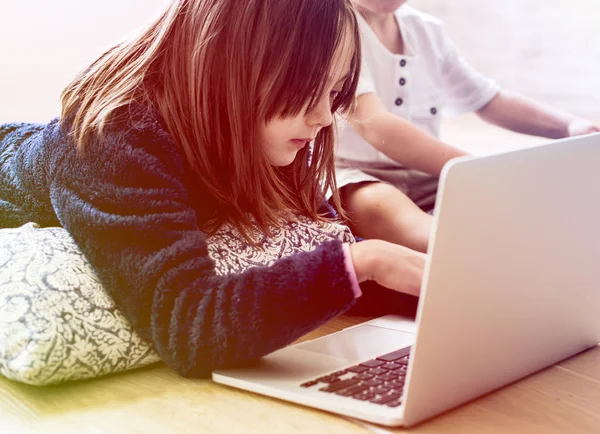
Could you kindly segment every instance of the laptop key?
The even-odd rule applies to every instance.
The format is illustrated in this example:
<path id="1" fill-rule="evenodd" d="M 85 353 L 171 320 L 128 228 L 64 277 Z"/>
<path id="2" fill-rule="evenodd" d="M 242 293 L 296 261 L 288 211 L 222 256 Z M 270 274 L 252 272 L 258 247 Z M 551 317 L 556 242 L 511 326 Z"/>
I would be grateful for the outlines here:
<path id="1" fill-rule="evenodd" d="M 403 365 L 392 362 L 389 362 L 381 366 L 382 369 L 385 369 L 390 371 L 395 370 L 401 369 L 403 366 Z"/>
<path id="2" fill-rule="evenodd" d="M 369 370 L 369 373 L 377 376 L 378 375 L 386 374 L 388 371 L 385 370 L 380 368 L 373 368 Z"/>
<path id="3" fill-rule="evenodd" d="M 354 378 L 362 380 L 369 380 L 373 378 L 374 376 L 374 375 L 367 373 L 363 373 L 356 375 Z"/>
<path id="4" fill-rule="evenodd" d="M 402 395 L 404 391 L 404 387 L 403 386 L 401 387 L 396 387 L 391 389 L 391 393 L 393 393 L 397 394 Z"/>
<path id="5" fill-rule="evenodd" d="M 360 362 L 359 366 L 367 367 L 369 368 L 373 368 L 378 367 L 385 364 L 385 362 L 375 359 L 365 362 L 361 363 Z"/>
<path id="6" fill-rule="evenodd" d="M 401 405 L 402 403 L 401 399 L 396 399 L 398 400 L 395 400 L 385 403 L 386 406 L 393 407 L 397 407 Z"/>
<path id="7" fill-rule="evenodd" d="M 338 391 L 334 393 L 342 396 L 352 396 L 357 395 L 366 390 L 370 388 L 368 386 L 359 384 L 359 385 L 349 387 Z"/>
<path id="8" fill-rule="evenodd" d="M 390 374 L 383 374 L 378 376 L 377 375 L 376 379 L 388 382 L 388 381 L 392 381 L 398 378 L 396 375 Z"/>
<path id="9" fill-rule="evenodd" d="M 357 365 L 346 369 L 347 372 L 358 373 L 362 373 L 369 370 L 369 368 Z"/>
<path id="10" fill-rule="evenodd" d="M 369 401 L 376 404 L 385 404 L 388 402 L 396 400 L 401 397 L 400 396 L 399 394 L 390 394 L 386 395 L 382 395 L 376 398 L 373 398 Z"/>
<path id="11" fill-rule="evenodd" d="M 380 395 L 385 394 L 387 394 L 390 390 L 391 389 L 383 386 L 377 386 L 373 388 L 370 389 L 374 392 Z"/>
<path id="12" fill-rule="evenodd" d="M 327 376 L 320 377 L 315 380 L 323 383 L 334 383 L 342 380 L 339 377 L 331 375 L 327 375 Z"/>
<path id="13" fill-rule="evenodd" d="M 365 391 L 367 392 L 359 393 L 361 394 L 351 396 L 351 398 L 358 399 L 356 400 L 366 401 L 376 396 L 376 395 L 374 392 L 370 391 Z"/>
<path id="14" fill-rule="evenodd" d="M 319 382 L 315 380 L 311 380 L 301 384 L 300 386 L 306 388 L 311 387 L 319 383 Z"/>
<path id="15" fill-rule="evenodd" d="M 376 358 L 378 360 L 389 362 L 391 361 L 395 361 L 402 358 L 403 357 L 407 356 L 410 352 L 411 347 L 407 347 L 381 356 Z"/>
<path id="16" fill-rule="evenodd" d="M 382 385 L 383 383 L 383 382 L 377 379 L 373 379 L 371 380 L 367 380 L 362 383 L 369 386 L 369 387 L 373 387 Z"/>
<path id="17" fill-rule="evenodd" d="M 318 389 L 321 391 L 328 392 L 332 393 L 352 385 L 358 384 L 360 380 L 357 380 L 353 378 L 348 378 L 350 379 L 341 380 L 337 382 L 333 383 L 328 386 Z"/>
<path id="18" fill-rule="evenodd" d="M 393 380 L 395 381 L 390 381 L 385 383 L 386 387 L 397 388 L 403 388 L 405 384 L 406 383 L 402 380 Z"/>

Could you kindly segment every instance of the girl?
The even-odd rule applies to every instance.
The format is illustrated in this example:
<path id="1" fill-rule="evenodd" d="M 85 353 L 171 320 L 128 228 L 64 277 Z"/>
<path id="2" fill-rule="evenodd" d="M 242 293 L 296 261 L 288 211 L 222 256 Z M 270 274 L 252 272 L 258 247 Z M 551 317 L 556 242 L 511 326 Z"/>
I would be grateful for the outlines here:
<path id="1" fill-rule="evenodd" d="M 125 316 L 167 364 L 185 376 L 206 376 L 215 368 L 243 364 L 284 346 L 352 306 L 360 293 L 358 283 L 369 279 L 401 292 L 418 294 L 424 263 L 424 255 L 386 242 L 370 241 L 351 245 L 342 228 L 323 215 L 324 188 L 334 188 L 332 113 L 348 111 L 352 104 L 359 72 L 360 52 L 357 22 L 349 0 L 175 0 L 161 17 L 137 37 L 110 50 L 77 77 L 62 93 L 62 116 L 46 125 L 14 124 L 0 126 L 0 220 L 3 227 L 16 227 L 28 221 L 67 229 Z M 317 231 L 326 226 L 339 228 L 331 237 L 313 250 L 270 261 L 264 249 L 279 233 L 294 233 L 294 227 Z M 339 212 L 337 196 L 332 201 Z"/>
<path id="2" fill-rule="evenodd" d="M 495 82 L 480 74 L 467 64 L 447 37 L 439 20 L 405 5 L 406 0 L 353 0 L 358 10 L 365 65 L 358 91 L 357 108 L 351 117 L 352 128 L 345 127 L 340 135 L 340 145 L 336 153 L 336 174 L 345 208 L 349 215 L 353 232 L 361 237 L 384 239 L 423 251 L 427 249 L 432 217 L 425 212 L 433 208 L 441 169 L 448 160 L 466 153 L 437 140 L 442 112 L 457 114 L 474 111 L 486 121 L 517 132 L 553 138 L 558 138 L 600 131 L 598 127 L 584 120 L 499 88 Z"/>

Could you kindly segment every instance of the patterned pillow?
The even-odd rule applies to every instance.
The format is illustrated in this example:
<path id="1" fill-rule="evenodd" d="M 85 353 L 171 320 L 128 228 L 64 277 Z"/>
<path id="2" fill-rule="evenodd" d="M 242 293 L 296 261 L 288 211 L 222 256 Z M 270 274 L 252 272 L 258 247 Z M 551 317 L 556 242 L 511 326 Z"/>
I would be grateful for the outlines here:
<path id="1" fill-rule="evenodd" d="M 66 230 L 59 228 L 40 228 L 36 223 L 29 223 L 19 228 L 0 230 L 0 373 L 9 379 L 35 385 L 44 385 L 89 378 L 143 366 L 160 360 L 149 343 L 143 340 L 130 326 L 101 285 L 93 270 Z M 270 264 L 278 259 L 300 251 L 310 251 L 324 241 L 335 238 L 351 243 L 355 240 L 347 227 L 334 223 L 318 224 L 302 217 L 298 222 L 291 223 L 282 229 L 273 230 L 273 236 L 262 240 L 255 246 L 248 244 L 235 228 L 225 225 L 207 240 L 209 253 L 215 262 L 217 273 L 223 275 L 242 271 L 253 266 Z"/>
<path id="2" fill-rule="evenodd" d="M 123 316 L 116 308 L 111 298 L 103 289 L 94 272 L 66 230 L 59 228 L 38 229 L 37 224 L 29 223 L 20 228 L 0 230 L 0 373 L 10 379 L 36 385 L 45 385 L 64 381 L 88 378 L 142 366 L 161 360 L 153 351 L 151 345 L 141 339 L 131 328 Z"/>
<path id="3" fill-rule="evenodd" d="M 223 275 L 242 272 L 254 266 L 265 265 L 270 265 L 279 259 L 303 251 L 311 251 L 327 240 L 336 239 L 352 244 L 355 240 L 349 228 L 341 224 L 332 222 L 319 224 L 306 217 L 300 216 L 297 221 L 287 223 L 281 228 L 270 227 L 271 238 L 257 233 L 251 234 L 259 241 L 254 245 L 249 244 L 237 230 L 229 224 L 223 224 L 207 241 L 209 255 L 215 262 L 216 274 Z"/>

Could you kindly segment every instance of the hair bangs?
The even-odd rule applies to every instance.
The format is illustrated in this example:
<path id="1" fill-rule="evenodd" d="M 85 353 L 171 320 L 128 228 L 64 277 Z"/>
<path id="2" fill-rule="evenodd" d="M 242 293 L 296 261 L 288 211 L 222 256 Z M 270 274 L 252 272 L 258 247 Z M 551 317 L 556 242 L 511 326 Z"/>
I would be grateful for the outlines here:
<path id="1" fill-rule="evenodd" d="M 324 78 L 331 72 L 337 50 L 343 45 L 344 38 L 352 35 L 356 46 L 352 61 L 353 65 L 351 77 L 345 82 L 344 87 L 334 102 L 334 112 L 338 107 L 351 107 L 359 71 L 355 64 L 360 65 L 360 52 L 357 20 L 349 6 L 339 8 L 343 1 L 295 2 L 296 10 L 287 12 L 291 17 L 286 24 L 289 28 L 289 32 L 273 32 L 272 51 L 265 62 L 261 78 L 264 83 L 268 83 L 262 93 L 265 97 L 263 102 L 265 122 L 277 117 L 295 116 L 306 110 L 314 108 L 328 83 Z M 274 27 L 280 25 L 273 22 Z"/>

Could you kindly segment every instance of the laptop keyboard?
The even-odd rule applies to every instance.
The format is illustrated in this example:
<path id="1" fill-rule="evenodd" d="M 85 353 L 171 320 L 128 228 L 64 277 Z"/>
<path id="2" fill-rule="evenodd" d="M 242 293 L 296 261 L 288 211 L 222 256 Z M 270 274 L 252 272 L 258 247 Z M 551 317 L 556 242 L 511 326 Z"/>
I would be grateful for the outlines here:
<path id="1" fill-rule="evenodd" d="M 401 404 L 410 350 L 411 346 L 401 349 L 335 372 L 304 382 L 300 386 L 306 388 L 314 388 L 322 392 L 329 393 L 391 407 L 397 407 Z"/>

